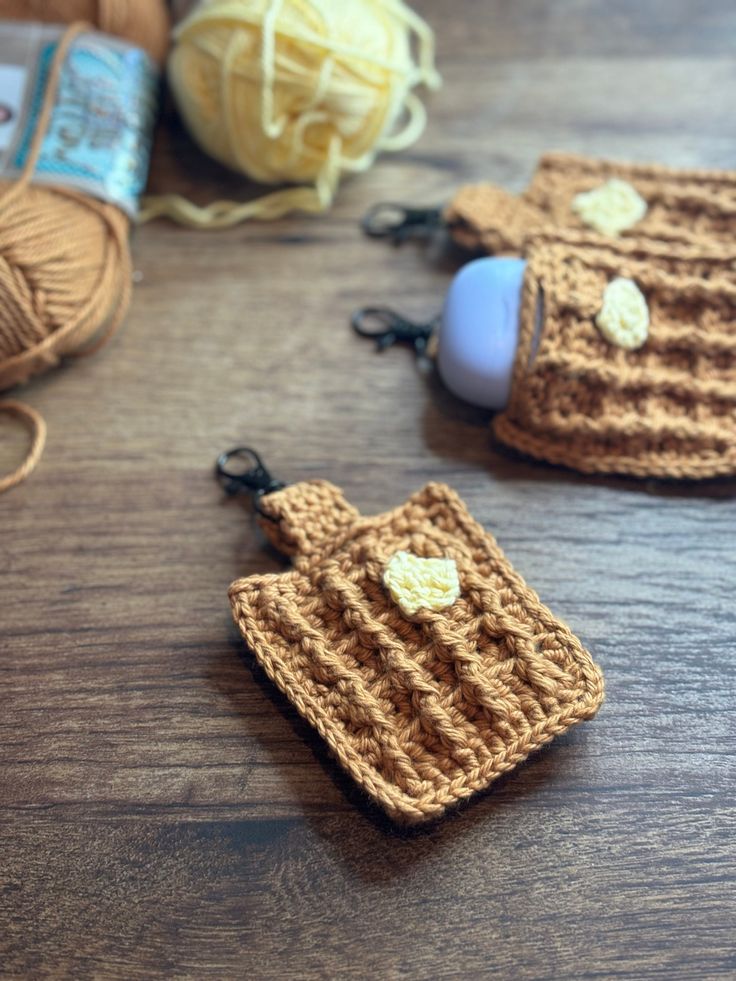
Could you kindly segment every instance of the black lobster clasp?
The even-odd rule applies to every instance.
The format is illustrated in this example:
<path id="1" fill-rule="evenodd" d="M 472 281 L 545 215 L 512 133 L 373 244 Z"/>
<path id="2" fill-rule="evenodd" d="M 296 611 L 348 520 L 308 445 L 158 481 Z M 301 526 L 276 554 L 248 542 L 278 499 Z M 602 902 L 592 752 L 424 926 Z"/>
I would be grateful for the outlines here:
<path id="1" fill-rule="evenodd" d="M 257 511 L 260 498 L 267 494 L 283 489 L 287 484 L 272 477 L 256 451 L 247 447 L 238 447 L 221 454 L 217 459 L 215 469 L 217 478 L 227 494 L 232 495 L 244 491 L 251 494 L 255 500 Z"/>
<path id="2" fill-rule="evenodd" d="M 390 202 L 380 202 L 373 206 L 366 212 L 361 221 L 361 228 L 366 235 L 373 238 L 390 238 L 395 246 L 414 236 L 426 236 L 443 224 L 442 211 L 437 208 L 414 208 Z"/>
<path id="3" fill-rule="evenodd" d="M 413 346 L 417 356 L 425 354 L 429 340 L 439 323 L 439 316 L 428 323 L 416 323 L 387 307 L 376 306 L 362 308 L 354 312 L 351 318 L 351 325 L 357 334 L 375 340 L 377 350 L 382 351 L 396 343 L 407 342 Z"/>

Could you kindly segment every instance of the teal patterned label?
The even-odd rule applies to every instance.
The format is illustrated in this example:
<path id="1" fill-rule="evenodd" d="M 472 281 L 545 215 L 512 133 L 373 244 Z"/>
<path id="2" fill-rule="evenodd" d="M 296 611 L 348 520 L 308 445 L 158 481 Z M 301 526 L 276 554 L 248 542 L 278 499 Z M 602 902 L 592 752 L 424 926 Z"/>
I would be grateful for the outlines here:
<path id="1" fill-rule="evenodd" d="M 133 216 L 147 179 L 157 92 L 157 73 L 151 60 L 144 51 L 105 36 L 89 34 L 75 40 L 63 66 L 54 107 L 34 172 L 34 180 L 72 186 L 117 205 Z M 20 169 L 24 165 L 41 110 L 56 43 L 46 43 L 39 49 L 35 79 L 22 131 L 13 160 L 14 167 Z"/>

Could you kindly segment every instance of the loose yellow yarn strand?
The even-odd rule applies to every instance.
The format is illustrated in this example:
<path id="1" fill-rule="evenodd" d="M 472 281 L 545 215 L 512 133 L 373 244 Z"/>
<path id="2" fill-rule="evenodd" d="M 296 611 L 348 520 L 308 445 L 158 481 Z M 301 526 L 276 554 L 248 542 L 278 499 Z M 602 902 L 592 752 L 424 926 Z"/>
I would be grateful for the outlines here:
<path id="1" fill-rule="evenodd" d="M 229 74 L 234 71 L 235 60 L 242 47 L 242 40 L 239 34 L 233 34 L 225 52 L 220 72 L 219 83 L 224 114 L 225 118 L 233 121 L 226 128 L 226 132 L 230 138 L 229 142 L 231 151 L 238 161 L 238 165 L 242 167 L 244 163 L 240 156 L 237 143 L 231 139 L 231 135 L 235 130 L 235 114 L 231 96 L 231 89 L 229 85 Z"/>
<path id="2" fill-rule="evenodd" d="M 435 67 L 435 37 L 434 32 L 429 25 L 401 0 L 376 0 L 379 4 L 390 10 L 400 19 L 404 21 L 410 31 L 417 37 L 418 45 L 420 70 L 419 77 L 430 90 L 437 90 L 441 85 L 441 77 Z"/>
<path id="3" fill-rule="evenodd" d="M 273 220 L 293 211 L 321 213 L 333 202 L 342 173 L 367 171 L 379 150 L 399 151 L 414 142 L 426 128 L 426 107 L 411 89 L 419 83 L 436 90 L 442 82 L 434 66 L 434 33 L 429 26 L 401 0 L 365 0 L 366 14 L 380 24 L 387 38 L 398 38 L 386 57 L 331 35 L 328 9 L 319 3 L 290 0 L 305 16 L 298 32 L 288 18 L 284 0 L 271 0 L 260 17 L 233 1 L 198 8 L 175 30 L 175 38 L 214 58 L 218 49 L 203 31 L 202 24 L 223 30 L 223 23 L 260 32 L 259 57 L 253 67 L 239 59 L 246 42 L 236 29 L 222 54 L 218 80 L 223 120 L 231 158 L 238 168 L 248 173 L 247 141 L 237 142 L 238 120 L 233 77 L 260 84 L 259 121 L 263 136 L 273 141 L 284 137 L 286 127 L 291 121 L 290 147 L 280 149 L 287 168 L 310 160 L 320 165 L 311 183 L 272 192 L 249 202 L 217 201 L 202 207 L 175 193 L 145 197 L 138 220 L 142 223 L 163 215 L 192 228 L 220 230 L 250 219 Z M 388 77 L 378 90 L 388 99 L 382 113 L 365 120 L 361 134 L 370 149 L 358 156 L 348 155 L 341 135 L 333 132 L 324 149 L 310 148 L 305 141 L 307 129 L 316 124 L 329 125 L 329 113 L 317 108 L 330 91 L 359 105 L 377 82 L 370 69 L 385 71 Z M 276 117 L 276 90 L 282 79 L 292 86 L 301 80 L 308 95 L 297 120 L 289 120 L 284 113 Z M 324 50 L 324 57 L 314 78 L 289 49 L 278 51 L 277 39 Z M 320 34 L 306 20 L 306 11 L 321 19 L 326 34 Z M 394 56 L 403 50 L 396 31 L 406 31 L 404 64 Z M 348 77 L 336 77 L 336 58 L 344 59 Z M 399 116 L 406 117 L 402 126 L 394 129 Z M 416 42 L 416 63 L 410 49 Z M 382 132 L 389 125 L 393 131 Z"/>
<path id="4" fill-rule="evenodd" d="M 394 134 L 385 135 L 380 143 L 380 149 L 388 151 L 398 151 L 404 149 L 414 143 L 422 135 L 427 123 L 427 116 L 426 109 L 420 98 L 413 92 L 409 92 L 406 97 L 404 107 L 408 116 L 406 126 Z M 347 169 L 353 169 L 348 164 Z M 366 168 L 360 166 L 361 170 Z"/>
<path id="5" fill-rule="evenodd" d="M 283 4 L 283 0 L 272 0 L 264 18 L 262 32 L 262 47 L 261 62 L 262 82 L 261 105 L 261 123 L 263 132 L 273 140 L 282 135 L 286 121 L 282 118 L 280 123 L 273 118 L 276 48 L 276 33 L 277 19 Z"/>
<path id="6" fill-rule="evenodd" d="M 377 0 L 405 22 L 409 30 L 416 36 L 418 44 L 419 69 L 416 81 L 422 82 L 429 90 L 437 90 L 441 85 L 441 78 L 435 67 L 435 38 L 434 33 L 427 23 L 418 16 L 401 0 Z M 425 106 L 415 93 L 410 91 L 406 95 L 405 107 L 408 114 L 408 119 L 405 128 L 394 134 L 386 134 L 381 143 L 381 148 L 390 151 L 402 150 L 417 140 L 424 131 L 427 121 L 427 115 Z"/>

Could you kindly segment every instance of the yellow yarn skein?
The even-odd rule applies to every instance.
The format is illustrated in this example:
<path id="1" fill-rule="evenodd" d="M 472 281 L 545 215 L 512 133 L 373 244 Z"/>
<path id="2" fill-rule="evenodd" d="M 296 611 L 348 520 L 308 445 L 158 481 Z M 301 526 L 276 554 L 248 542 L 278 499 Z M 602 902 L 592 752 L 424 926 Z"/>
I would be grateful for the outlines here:
<path id="1" fill-rule="evenodd" d="M 205 151 L 224 164 L 260 182 L 299 184 L 244 204 L 220 201 L 201 209 L 178 195 L 165 195 L 144 201 L 142 221 L 163 214 L 191 227 L 226 227 L 248 218 L 273 219 L 291 211 L 322 212 L 331 205 L 342 173 L 368 170 L 380 150 L 401 150 L 419 137 L 426 123 L 426 111 L 413 89 L 420 83 L 434 90 L 441 82 L 434 65 L 434 34 L 426 23 L 401 0 L 203 0 L 174 31 L 174 45 L 168 60 L 168 76 L 178 107 L 191 134 Z"/>

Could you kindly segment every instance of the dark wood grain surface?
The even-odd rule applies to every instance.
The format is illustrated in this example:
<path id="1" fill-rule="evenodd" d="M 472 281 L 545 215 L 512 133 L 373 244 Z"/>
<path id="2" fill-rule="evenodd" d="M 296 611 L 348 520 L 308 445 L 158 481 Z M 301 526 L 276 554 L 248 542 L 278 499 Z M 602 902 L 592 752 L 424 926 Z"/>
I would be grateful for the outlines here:
<path id="1" fill-rule="evenodd" d="M 369 204 L 386 198 L 438 205 L 463 181 L 484 178 L 523 188 L 539 153 L 552 148 L 676 164 L 735 167 L 736 9 L 730 0 L 557 0 L 426 0 L 416 5 L 434 23 L 445 86 L 432 100 L 429 129 L 417 145 L 345 184 L 331 214 L 202 235 L 159 222 L 138 230 L 133 245 L 139 281 L 126 329 L 105 352 L 38 380 L 21 393 L 49 419 L 49 447 L 35 476 L 0 500 L 0 734 L 0 975 L 9 977 L 138 978 L 712 978 L 736 976 L 736 750 L 735 481 L 685 486 L 587 478 L 520 460 L 493 447 L 485 416 L 451 399 L 398 348 L 380 358 L 347 329 L 347 316 L 357 304 L 386 301 L 420 318 L 437 312 L 454 265 L 435 245 L 392 248 L 362 239 L 356 222 Z M 281 567 L 259 538 L 246 503 L 224 499 L 210 472 L 217 452 L 244 441 L 256 445 L 283 480 L 327 476 L 367 514 L 393 507 L 429 478 L 451 482 L 531 584 L 588 645 L 607 676 L 607 700 L 598 718 L 558 740 L 461 812 L 422 832 L 395 832 L 338 771 L 318 740 L 252 665 L 231 625 L 226 589 L 235 576 Z M 199 200 L 255 194 L 254 187 L 205 162 L 170 118 L 158 138 L 151 187 L 187 191 Z M 21 434 L 3 426 L 0 463 L 6 467 L 22 450 Z"/>

